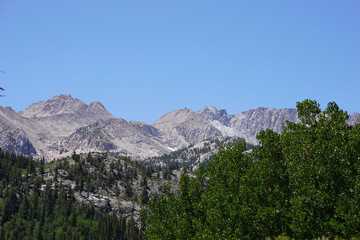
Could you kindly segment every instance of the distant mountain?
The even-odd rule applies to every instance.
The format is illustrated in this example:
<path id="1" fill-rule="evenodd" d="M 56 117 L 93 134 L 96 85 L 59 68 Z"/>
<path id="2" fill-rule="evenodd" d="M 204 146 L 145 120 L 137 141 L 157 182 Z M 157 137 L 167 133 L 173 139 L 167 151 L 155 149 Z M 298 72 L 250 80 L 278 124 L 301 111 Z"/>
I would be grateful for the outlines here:
<path id="1" fill-rule="evenodd" d="M 0 115 L 2 116 L 0 120 L 0 126 L 2 129 L 0 136 L 0 147 L 8 150 L 13 151 L 27 155 L 34 154 L 32 155 L 43 156 L 49 159 L 61 156 L 60 152 L 55 150 L 54 146 L 73 133 L 77 129 L 88 125 L 100 120 L 114 118 L 105 108 L 100 102 L 94 102 L 88 105 L 70 95 L 59 95 L 48 100 L 35 103 L 29 106 L 25 111 L 17 113 L 10 108 L 0 108 Z M 13 137 L 23 139 L 23 144 L 17 144 Z M 18 137 L 15 133 L 22 133 Z"/>
<path id="2" fill-rule="evenodd" d="M 31 105 L 24 111 L 19 113 L 21 116 L 29 118 L 42 118 L 58 116 L 65 115 L 70 115 L 83 116 L 92 115 L 92 117 L 100 119 L 104 118 L 109 118 L 113 117 L 105 108 L 101 103 L 97 101 L 93 102 L 88 105 L 78 99 L 74 98 L 70 95 L 58 95 L 46 101 L 42 101 L 35 103 Z"/>
<path id="3" fill-rule="evenodd" d="M 245 138 L 249 143 L 256 144 L 259 142 L 255 138 L 262 129 L 271 129 L 277 132 L 281 132 L 282 128 L 282 124 L 287 120 L 293 122 L 298 122 L 296 109 L 291 109 L 287 108 L 283 109 L 277 109 L 258 107 L 260 108 L 253 109 L 231 116 L 229 127 L 234 130 L 235 136 L 240 136 Z"/>
<path id="4" fill-rule="evenodd" d="M 226 110 L 222 109 L 219 110 L 212 106 L 207 106 L 197 112 L 194 112 L 187 108 L 171 112 L 166 114 L 152 125 L 176 139 L 183 139 L 182 143 L 185 145 L 198 143 L 202 140 L 214 137 L 221 136 L 239 137 L 247 139 L 245 140 L 252 144 L 257 144 L 256 135 L 263 129 L 271 129 L 277 132 L 281 131 L 282 124 L 287 120 L 295 122 L 298 121 L 296 109 L 278 109 L 264 108 L 260 107 L 256 109 L 252 109 L 235 115 L 228 115 Z"/>
<path id="5" fill-rule="evenodd" d="M 162 144 L 156 136 L 162 134 L 157 130 L 149 125 L 127 121 L 123 119 L 112 118 L 107 120 L 101 120 L 87 126 L 79 128 L 63 142 L 62 149 L 65 150 L 85 152 L 94 151 L 109 151 L 141 157 L 145 157 L 163 154 L 169 152 L 168 148 Z"/>
<path id="6" fill-rule="evenodd" d="M 221 136 L 221 132 L 216 128 L 208 121 L 204 115 L 194 112 L 189 109 L 185 108 L 185 109 L 176 110 L 168 113 L 161 117 L 159 120 L 151 125 L 158 129 L 166 135 L 165 143 L 170 147 L 175 149 L 184 147 L 188 145 L 197 143 L 202 140 L 213 137 Z"/>
<path id="7" fill-rule="evenodd" d="M 348 122 L 352 125 L 356 125 L 354 124 L 360 123 L 360 113 L 355 113 L 351 115 L 350 116 L 349 120 Z"/>
<path id="8" fill-rule="evenodd" d="M 286 120 L 298 122 L 296 109 L 287 109 L 257 108 L 233 115 L 227 114 L 226 110 L 208 106 L 196 112 L 186 108 L 173 111 L 166 114 L 153 124 L 131 121 L 113 117 L 100 102 L 93 102 L 88 105 L 70 95 L 58 95 L 46 101 L 42 101 L 32 104 L 25 110 L 18 113 L 8 107 L 6 108 L 0 107 L 0 148 L 38 157 L 44 157 L 48 160 L 68 155 L 72 152 L 106 151 L 130 155 L 141 159 L 168 154 L 176 150 L 200 143 L 204 140 L 220 137 L 235 137 L 244 138 L 249 144 L 257 144 L 256 135 L 263 129 L 271 129 L 277 132 L 281 131 L 282 125 Z M 349 123 L 353 124 L 359 121 L 359 113 L 350 116 Z"/>

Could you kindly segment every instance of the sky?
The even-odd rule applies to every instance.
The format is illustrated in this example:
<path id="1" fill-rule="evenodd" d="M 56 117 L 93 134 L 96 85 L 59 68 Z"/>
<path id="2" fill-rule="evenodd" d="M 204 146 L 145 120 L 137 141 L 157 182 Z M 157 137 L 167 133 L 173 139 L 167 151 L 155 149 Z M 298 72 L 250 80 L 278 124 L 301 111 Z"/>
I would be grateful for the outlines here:
<path id="1" fill-rule="evenodd" d="M 196 111 L 208 105 L 227 110 L 230 115 L 258 107 L 281 108 L 295 108 L 297 102 L 307 99 L 317 100 L 323 110 L 329 101 L 333 101 L 349 113 L 360 112 L 360 0 L 293 0 L 225 0 L 60 0 L 47 1 L 41 0 L 0 0 L 0 71 L 0 86 L 5 88 L 5 97 L 0 98 L 0 106 L 10 106 L 17 111 L 22 111 L 32 103 L 49 99 L 58 94 L 70 94 L 88 104 L 93 101 L 100 101 L 114 117 L 152 123 L 168 112 L 186 107 Z"/>

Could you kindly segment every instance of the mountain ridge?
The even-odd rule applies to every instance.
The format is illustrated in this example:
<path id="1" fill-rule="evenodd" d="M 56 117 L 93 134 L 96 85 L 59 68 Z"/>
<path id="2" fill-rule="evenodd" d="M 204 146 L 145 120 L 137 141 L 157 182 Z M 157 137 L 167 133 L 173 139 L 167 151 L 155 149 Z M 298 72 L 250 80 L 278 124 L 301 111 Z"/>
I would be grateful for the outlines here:
<path id="1" fill-rule="evenodd" d="M 19 112 L 22 117 L 31 118 L 38 118 L 51 117 L 59 115 L 84 114 L 91 113 L 97 115 L 103 114 L 101 115 L 108 117 L 113 117 L 99 101 L 92 102 L 88 105 L 78 99 L 71 96 L 71 94 L 67 95 L 61 95 L 63 94 L 55 96 L 48 100 L 44 101 L 40 101 L 32 104 L 23 111 Z"/>
<path id="2" fill-rule="evenodd" d="M 174 110 L 165 114 L 152 124 L 135 121 L 129 121 L 115 117 L 98 101 L 91 102 L 89 105 L 70 95 L 58 95 L 48 100 L 34 103 L 23 111 L 17 112 L 10 107 L 0 107 L 0 147 L 3 149 L 37 157 L 44 157 L 48 160 L 66 156 L 72 152 L 107 151 L 129 155 L 141 159 L 159 156 L 200 142 L 204 140 L 219 137 L 230 137 L 243 138 L 250 144 L 259 144 L 256 135 L 263 129 L 271 129 L 277 132 L 281 132 L 282 124 L 286 121 L 298 122 L 296 109 L 289 108 L 279 109 L 259 107 L 235 114 L 229 115 L 225 109 L 218 109 L 213 106 L 207 106 L 195 112 L 188 108 Z M 351 114 L 349 123 L 353 124 L 357 121 L 360 114 Z"/>

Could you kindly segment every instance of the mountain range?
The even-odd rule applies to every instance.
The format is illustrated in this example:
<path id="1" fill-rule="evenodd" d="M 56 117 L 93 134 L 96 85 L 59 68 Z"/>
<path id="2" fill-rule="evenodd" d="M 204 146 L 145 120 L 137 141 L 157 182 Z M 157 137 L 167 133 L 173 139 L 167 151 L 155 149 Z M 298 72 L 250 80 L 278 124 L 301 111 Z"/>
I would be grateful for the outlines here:
<path id="1" fill-rule="evenodd" d="M 32 155 L 36 157 L 43 157 L 47 160 L 70 155 L 73 151 L 80 152 L 112 152 L 135 157 L 141 159 L 168 154 L 173 151 L 198 143 L 207 139 L 221 136 L 245 138 L 248 143 L 257 144 L 256 135 L 263 129 L 271 129 L 277 132 L 281 131 L 282 125 L 286 120 L 297 122 L 297 110 L 289 108 L 281 109 L 265 108 L 261 107 L 233 115 L 227 114 L 226 110 L 208 106 L 196 112 L 187 108 L 175 110 L 164 115 L 154 123 L 150 124 L 117 118 L 110 114 L 100 102 L 95 101 L 88 105 L 70 95 L 58 95 L 46 101 L 42 101 L 32 104 L 22 112 L 16 112 L 10 107 L 0 107 L 0 148 L 26 155 Z M 353 124 L 360 116 L 359 112 L 351 115 L 348 123 Z"/>

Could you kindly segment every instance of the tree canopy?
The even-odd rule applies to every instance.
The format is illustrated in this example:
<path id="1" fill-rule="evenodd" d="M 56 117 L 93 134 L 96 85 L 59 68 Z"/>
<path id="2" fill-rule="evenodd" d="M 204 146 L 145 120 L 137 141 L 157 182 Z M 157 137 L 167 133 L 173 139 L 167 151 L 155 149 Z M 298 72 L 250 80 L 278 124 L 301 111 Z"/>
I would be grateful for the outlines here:
<path id="1" fill-rule="evenodd" d="M 245 141 L 220 149 L 210 162 L 199 168 L 195 176 L 191 177 L 183 172 L 179 185 L 179 191 L 175 192 L 166 189 L 163 194 L 149 201 L 149 211 L 142 216 L 146 225 L 145 235 L 150 239 L 261 239 L 283 235 L 298 239 L 310 239 L 324 236 L 345 238 L 360 237 L 360 124 L 352 126 L 347 123 L 349 116 L 334 102 L 330 102 L 325 110 L 321 111 L 319 104 L 315 101 L 307 100 L 297 103 L 299 123 L 285 122 L 281 135 L 271 130 L 263 130 L 257 137 L 261 145 L 250 154 L 245 153 Z"/>

